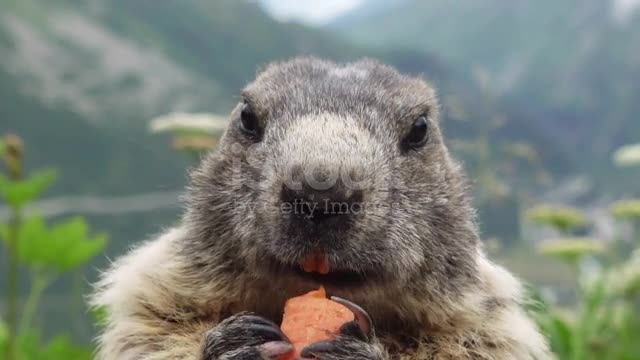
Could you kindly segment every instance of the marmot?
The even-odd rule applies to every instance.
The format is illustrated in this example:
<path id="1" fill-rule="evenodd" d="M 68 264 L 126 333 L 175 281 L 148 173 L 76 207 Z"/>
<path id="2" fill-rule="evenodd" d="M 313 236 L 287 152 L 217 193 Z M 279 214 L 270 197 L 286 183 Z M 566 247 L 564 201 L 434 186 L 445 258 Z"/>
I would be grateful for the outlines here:
<path id="1" fill-rule="evenodd" d="M 106 308 L 109 317 L 99 340 L 99 360 L 212 359 L 274 359 L 291 348 L 278 326 L 286 299 L 325 286 L 327 292 L 361 306 L 369 315 L 359 312 L 358 320 L 369 319 L 374 326 L 369 330 L 367 321 L 345 325 L 338 339 L 309 347 L 302 353 L 319 359 L 494 359 L 542 360 L 552 358 L 545 340 L 522 307 L 522 285 L 507 271 L 489 261 L 483 252 L 462 167 L 449 155 L 439 123 L 439 107 L 434 89 L 424 80 L 401 74 L 391 67 L 369 59 L 342 65 L 307 57 L 269 65 L 244 90 L 217 149 L 206 156 L 192 174 L 181 224 L 118 259 L 98 283 L 91 303 Z"/>

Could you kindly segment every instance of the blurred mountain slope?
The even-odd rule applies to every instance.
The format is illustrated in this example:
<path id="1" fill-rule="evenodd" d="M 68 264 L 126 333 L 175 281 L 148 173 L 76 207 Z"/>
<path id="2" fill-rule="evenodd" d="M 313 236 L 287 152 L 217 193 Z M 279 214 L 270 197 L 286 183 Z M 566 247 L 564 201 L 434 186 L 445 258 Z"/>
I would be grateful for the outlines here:
<path id="1" fill-rule="evenodd" d="M 228 93 L 237 90 L 254 76 L 256 65 L 302 53 L 316 52 L 335 59 L 348 56 L 350 48 L 314 31 L 298 25 L 281 25 L 268 18 L 257 6 L 240 1 L 152 0 L 126 1 L 31 0 L 27 1 L 3 0 L 2 27 L 13 41 L 13 46 L 1 63 L 13 74 L 27 76 L 29 81 L 21 80 L 23 90 L 44 101 L 59 101 L 87 118 L 109 118 L 112 123 L 131 114 L 148 116 L 169 110 L 227 106 L 232 102 Z"/>
<path id="2" fill-rule="evenodd" d="M 393 48 L 372 50 L 350 44 L 325 31 L 293 23 L 281 23 L 271 19 L 256 3 L 236 0 L 203 1 L 199 0 L 0 0 L 0 90 L 5 95 L 0 108 L 1 132 L 15 131 L 24 137 L 30 150 L 28 160 L 32 168 L 48 164 L 60 167 L 64 177 L 50 195 L 122 195 L 183 189 L 186 178 L 187 158 L 170 150 L 167 139 L 147 134 L 146 125 L 152 117 L 171 111 L 212 112 L 226 114 L 238 100 L 239 89 L 255 76 L 256 70 L 270 62 L 302 54 L 310 54 L 343 62 L 367 56 L 395 65 L 403 72 L 424 76 L 433 82 L 441 95 L 444 127 L 453 148 L 466 162 L 475 179 L 482 170 L 485 174 L 478 189 L 491 187 L 502 193 L 516 189 L 536 193 L 542 169 L 559 177 L 572 172 L 576 167 L 567 158 L 563 148 L 547 136 L 530 114 L 513 103 L 499 99 L 478 80 L 452 67 L 440 58 L 423 51 Z M 128 236 L 118 241 L 132 241 Z M 511 154 L 515 148 L 520 155 Z"/>
<path id="3" fill-rule="evenodd" d="M 61 194 L 70 189 L 82 193 L 111 193 L 180 188 L 184 181 L 185 160 L 170 152 L 159 139 L 151 139 L 145 132 L 146 123 L 151 117 L 170 111 L 209 111 L 227 114 L 235 102 L 242 86 L 254 77 L 256 69 L 272 61 L 302 54 L 312 54 L 340 61 L 372 56 L 398 66 L 402 71 L 427 75 L 442 93 L 447 120 L 456 112 L 465 112 L 481 123 L 497 109 L 483 103 L 477 87 L 435 58 L 422 52 L 389 50 L 371 51 L 355 47 L 321 31 L 293 23 L 280 23 L 270 19 L 257 4 L 233 0 L 211 1 L 189 0 L 0 0 L 0 89 L 6 94 L 1 108 L 3 131 L 15 131 L 23 135 L 33 150 L 30 159 L 33 165 L 56 164 L 68 175 L 56 191 Z M 527 122 L 512 129 L 520 139 L 538 144 L 544 141 Z M 471 131 L 464 122 L 446 121 L 446 128 L 455 136 L 467 136 Z M 548 158 L 559 157 L 552 146 L 540 146 L 549 152 Z M 82 154 L 73 151 L 82 148 Z"/>
<path id="4" fill-rule="evenodd" d="M 29 160 L 33 167 L 48 164 L 60 166 L 66 177 L 54 192 L 65 193 L 71 190 L 82 193 L 122 193 L 180 188 L 184 184 L 186 160 L 168 148 L 164 140 L 151 138 L 146 132 L 146 123 L 151 117 L 171 111 L 209 111 L 226 114 L 236 100 L 240 88 L 254 76 L 257 66 L 272 60 L 310 52 L 339 59 L 350 51 L 348 47 L 314 31 L 298 25 L 282 25 L 270 19 L 256 5 L 235 1 L 221 1 L 173 0 L 159 1 L 1 0 L 0 6 L 0 90 L 3 96 L 0 106 L 0 132 L 15 131 L 25 138 L 30 149 Z"/>
<path id="5" fill-rule="evenodd" d="M 353 16 L 377 1 L 367 0 L 357 9 L 330 24 L 329 28 L 352 39 L 359 44 L 381 48 L 400 47 L 439 54 L 457 70 L 468 73 L 486 71 L 496 93 L 534 119 L 547 137 L 563 149 L 581 169 L 596 177 L 608 168 L 611 153 L 620 145 L 640 139 L 640 121 L 638 117 L 640 89 L 640 15 L 636 9 L 636 13 L 616 14 L 614 0 L 545 0 L 537 1 L 465 0 L 459 1 L 437 0 L 424 1 L 408 0 L 368 16 Z"/>

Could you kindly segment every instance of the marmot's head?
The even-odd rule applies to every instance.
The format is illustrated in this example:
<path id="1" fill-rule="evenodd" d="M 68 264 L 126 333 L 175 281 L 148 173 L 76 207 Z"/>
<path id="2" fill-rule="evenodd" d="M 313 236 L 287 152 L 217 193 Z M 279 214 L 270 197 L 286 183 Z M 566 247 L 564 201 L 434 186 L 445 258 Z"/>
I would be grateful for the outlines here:
<path id="1" fill-rule="evenodd" d="M 187 219 L 196 237 L 193 255 L 204 265 L 216 255 L 216 266 L 244 272 L 257 278 L 278 279 L 299 288 L 316 288 L 320 283 L 335 294 L 354 294 L 372 285 L 402 288 L 413 287 L 418 278 L 440 294 L 454 292 L 473 276 L 473 256 L 477 247 L 473 212 L 469 205 L 460 169 L 451 158 L 445 146 L 439 124 L 438 103 L 433 89 L 423 80 L 399 74 L 392 68 L 370 60 L 341 65 L 310 58 L 301 58 L 268 66 L 242 93 L 241 100 L 231 114 L 230 124 L 217 150 L 205 159 L 193 176 Z"/>

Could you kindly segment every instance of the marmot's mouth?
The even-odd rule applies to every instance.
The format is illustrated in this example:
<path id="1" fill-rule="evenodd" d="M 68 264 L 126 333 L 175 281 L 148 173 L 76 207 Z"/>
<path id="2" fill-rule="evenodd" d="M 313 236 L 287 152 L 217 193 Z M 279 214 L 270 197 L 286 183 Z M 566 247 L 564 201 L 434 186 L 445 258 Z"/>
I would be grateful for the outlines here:
<path id="1" fill-rule="evenodd" d="M 366 273 L 362 273 L 354 271 L 344 270 L 330 271 L 326 273 L 314 272 L 309 272 L 298 266 L 291 266 L 291 270 L 297 275 L 304 278 L 321 284 L 328 287 L 351 287 L 361 285 L 367 282 L 369 278 Z"/>
<path id="2" fill-rule="evenodd" d="M 316 257 L 316 268 L 309 265 L 310 261 L 306 261 L 302 264 L 287 264 L 273 258 L 276 272 L 281 273 L 289 273 L 308 281 L 322 285 L 328 288 L 335 287 L 354 287 L 361 286 L 378 278 L 373 272 L 342 269 L 330 269 L 323 259 Z"/>

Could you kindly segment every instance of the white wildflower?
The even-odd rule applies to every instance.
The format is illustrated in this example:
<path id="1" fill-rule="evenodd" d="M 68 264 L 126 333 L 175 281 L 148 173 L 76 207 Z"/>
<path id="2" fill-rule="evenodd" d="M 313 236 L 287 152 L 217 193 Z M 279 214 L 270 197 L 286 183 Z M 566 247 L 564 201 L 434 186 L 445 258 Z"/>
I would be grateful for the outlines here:
<path id="1" fill-rule="evenodd" d="M 640 144 L 630 145 L 624 146 L 618 149 L 614 154 L 613 158 L 616 165 L 623 167 L 634 166 L 640 166 Z"/>
<path id="2" fill-rule="evenodd" d="M 227 125 L 227 121 L 226 117 L 213 114 L 203 113 L 171 113 L 153 119 L 150 124 L 150 130 L 155 133 L 164 132 L 178 132 L 182 131 L 191 132 L 202 132 L 210 134 L 214 134 L 223 132 Z"/>

